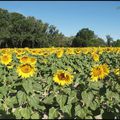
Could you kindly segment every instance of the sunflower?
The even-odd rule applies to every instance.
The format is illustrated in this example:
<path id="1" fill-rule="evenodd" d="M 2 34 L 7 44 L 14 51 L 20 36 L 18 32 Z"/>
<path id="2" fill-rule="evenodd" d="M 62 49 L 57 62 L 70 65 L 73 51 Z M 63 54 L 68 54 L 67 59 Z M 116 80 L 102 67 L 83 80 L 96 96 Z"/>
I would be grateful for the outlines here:
<path id="1" fill-rule="evenodd" d="M 98 79 L 103 79 L 109 74 L 109 70 L 108 65 L 104 64 L 103 65 L 99 65 L 92 68 L 91 73 L 91 77 L 92 81 L 98 81 Z"/>
<path id="2" fill-rule="evenodd" d="M 61 58 L 64 52 L 65 51 L 61 49 L 57 51 L 56 54 L 57 58 Z"/>
<path id="3" fill-rule="evenodd" d="M 12 55 L 10 54 L 3 54 L 0 58 L 1 63 L 6 65 L 10 63 L 12 60 Z"/>
<path id="4" fill-rule="evenodd" d="M 35 66 L 34 66 L 30 64 L 23 64 L 19 66 L 18 65 L 17 71 L 18 75 L 22 77 L 23 78 L 27 78 L 34 75 L 36 71 L 36 70 Z"/>
<path id="5" fill-rule="evenodd" d="M 73 48 L 67 48 L 65 53 L 68 55 L 76 54 L 75 53 L 75 52 Z"/>
<path id="6" fill-rule="evenodd" d="M 116 75 L 120 75 L 120 69 L 118 68 L 114 69 L 115 76 Z"/>
<path id="7" fill-rule="evenodd" d="M 54 82 L 58 83 L 58 84 L 63 86 L 64 85 L 68 85 L 72 83 L 73 81 L 73 76 L 67 71 L 62 70 L 58 70 L 54 75 L 53 80 Z"/>
<path id="8" fill-rule="evenodd" d="M 29 59 L 29 63 L 32 64 L 36 64 L 37 61 L 36 58 L 32 57 L 30 58 Z"/>
<path id="9" fill-rule="evenodd" d="M 10 69 L 12 69 L 13 68 L 15 64 L 11 63 L 9 63 L 8 65 L 7 63 L 7 68 Z"/>
<path id="10" fill-rule="evenodd" d="M 99 55 L 96 53 L 92 53 L 92 56 L 93 60 L 97 62 L 98 60 L 99 62 Z"/>
<path id="11" fill-rule="evenodd" d="M 27 56 L 23 56 L 21 57 L 20 58 L 20 63 L 28 63 L 29 61 L 29 57 Z"/>

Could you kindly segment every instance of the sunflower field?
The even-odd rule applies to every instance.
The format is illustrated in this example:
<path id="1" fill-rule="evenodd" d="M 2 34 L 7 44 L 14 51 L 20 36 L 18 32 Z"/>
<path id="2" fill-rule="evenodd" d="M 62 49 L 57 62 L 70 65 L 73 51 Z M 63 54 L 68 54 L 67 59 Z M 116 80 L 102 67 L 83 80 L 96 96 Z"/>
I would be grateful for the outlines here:
<path id="1" fill-rule="evenodd" d="M 78 119 L 88 119 L 111 118 L 116 119 L 120 118 L 120 48 L 118 47 L 115 48 L 111 47 L 103 47 L 69 48 L 56 48 L 53 47 L 49 48 L 36 48 L 32 49 L 28 48 L 8 48 L 0 49 L 0 118 L 30 119 Z"/>

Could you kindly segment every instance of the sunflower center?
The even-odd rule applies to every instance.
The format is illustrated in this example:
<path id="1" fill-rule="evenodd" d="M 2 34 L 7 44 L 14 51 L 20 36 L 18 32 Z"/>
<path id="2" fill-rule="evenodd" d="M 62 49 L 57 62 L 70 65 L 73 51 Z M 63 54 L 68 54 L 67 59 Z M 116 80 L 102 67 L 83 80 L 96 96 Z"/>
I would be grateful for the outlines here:
<path id="1" fill-rule="evenodd" d="M 25 61 L 29 58 L 27 57 L 22 57 L 21 60 L 23 61 Z"/>
<path id="2" fill-rule="evenodd" d="M 32 71 L 32 67 L 29 65 L 25 65 L 21 67 L 21 71 L 24 73 L 30 73 Z"/>
<path id="3" fill-rule="evenodd" d="M 8 61 L 8 56 L 3 56 L 3 61 Z"/>
<path id="4" fill-rule="evenodd" d="M 31 62 L 35 62 L 36 59 L 35 58 L 31 58 Z"/>
<path id="5" fill-rule="evenodd" d="M 101 71 L 102 73 L 101 69 L 97 68 L 94 72 L 94 76 L 98 76 L 101 75 Z"/>
<path id="6" fill-rule="evenodd" d="M 69 76 L 64 74 L 65 73 L 62 73 L 58 75 L 58 78 L 61 80 L 68 80 L 69 78 Z"/>

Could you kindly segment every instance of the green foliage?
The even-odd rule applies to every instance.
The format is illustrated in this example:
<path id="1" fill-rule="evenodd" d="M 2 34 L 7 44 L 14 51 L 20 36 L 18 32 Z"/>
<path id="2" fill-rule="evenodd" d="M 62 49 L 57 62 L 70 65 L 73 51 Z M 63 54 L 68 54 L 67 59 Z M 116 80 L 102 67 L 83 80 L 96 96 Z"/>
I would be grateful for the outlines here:
<path id="1" fill-rule="evenodd" d="M 44 23 L 40 20 L 34 19 L 36 18 L 29 16 L 31 17 L 26 17 L 21 14 L 17 13 L 10 13 L 6 10 L 2 9 L 0 9 L 0 47 L 4 48 L 7 47 L 11 48 L 16 47 L 29 47 L 33 48 L 38 47 L 43 47 L 60 46 L 58 47 L 67 46 L 64 44 L 68 44 L 66 42 L 66 40 L 64 40 L 64 35 L 57 30 L 55 26 Z"/>
<path id="2" fill-rule="evenodd" d="M 85 47 L 89 46 L 94 47 L 102 46 L 106 46 L 106 45 L 103 39 L 102 39 L 98 37 L 96 37 L 96 34 L 95 36 L 94 31 L 88 29 L 88 28 L 84 28 L 82 29 L 78 32 L 73 40 L 72 45 L 72 46 L 77 47 Z"/>

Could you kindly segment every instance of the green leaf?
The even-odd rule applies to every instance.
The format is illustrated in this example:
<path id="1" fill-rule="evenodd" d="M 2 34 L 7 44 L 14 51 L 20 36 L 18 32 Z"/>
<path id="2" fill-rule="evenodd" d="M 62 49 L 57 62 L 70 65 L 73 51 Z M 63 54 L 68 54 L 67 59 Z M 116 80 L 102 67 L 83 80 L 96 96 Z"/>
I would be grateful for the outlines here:
<path id="1" fill-rule="evenodd" d="M 70 95 L 71 91 L 71 89 L 69 88 L 64 88 L 63 91 L 64 92 L 69 95 Z"/>
<path id="2" fill-rule="evenodd" d="M 49 119 L 54 119 L 58 117 L 58 113 L 56 109 L 53 107 L 49 109 Z"/>
<path id="3" fill-rule="evenodd" d="M 68 104 L 77 102 L 78 101 L 77 96 L 77 95 L 76 91 L 72 91 L 69 96 L 68 99 Z"/>
<path id="4" fill-rule="evenodd" d="M 4 98 L 3 97 L 2 93 L 1 95 L 0 93 L 0 99 Z"/>
<path id="5" fill-rule="evenodd" d="M 65 95 L 57 95 L 56 98 L 57 103 L 59 104 L 61 109 L 62 109 L 66 102 L 67 98 L 67 96 Z"/>
<path id="6" fill-rule="evenodd" d="M 30 107 L 39 108 L 39 98 L 38 98 L 35 96 L 27 96 L 29 104 L 32 106 Z"/>
<path id="7" fill-rule="evenodd" d="M 31 115 L 30 109 L 28 108 L 21 108 L 20 112 L 21 112 L 22 117 L 26 118 L 24 119 L 29 119 Z"/>
<path id="8" fill-rule="evenodd" d="M 81 118 L 81 119 L 85 118 L 86 114 L 85 110 L 84 109 L 79 106 L 81 105 L 77 105 L 75 108 L 75 115 Z"/>
<path id="9" fill-rule="evenodd" d="M 7 86 L 3 86 L 1 87 L 0 88 L 0 93 L 2 93 L 2 95 L 7 96 L 5 95 L 9 92 L 7 92 L 8 90 Z"/>
<path id="10" fill-rule="evenodd" d="M 21 108 L 13 108 L 12 111 L 13 114 L 15 115 L 16 119 L 21 119 L 21 117 L 22 117 L 20 112 Z"/>
<path id="11" fill-rule="evenodd" d="M 72 106 L 73 105 L 69 104 L 64 106 L 63 105 L 62 110 L 65 114 L 66 112 L 71 118 L 71 110 Z"/>
<path id="12" fill-rule="evenodd" d="M 21 91 L 20 90 L 17 94 L 18 101 L 20 105 L 26 102 L 26 94 L 23 92 Z"/>
<path id="13" fill-rule="evenodd" d="M 88 92 L 88 93 L 85 91 L 83 91 L 81 95 L 82 97 L 83 102 L 85 103 L 87 107 L 90 106 L 91 102 L 92 103 L 94 96 L 91 92 Z"/>
<path id="14" fill-rule="evenodd" d="M 89 87 L 95 90 L 98 90 L 103 87 L 103 82 L 99 81 L 95 82 L 91 82 L 89 83 Z"/>
<path id="15" fill-rule="evenodd" d="M 33 88 L 32 81 L 31 80 L 28 80 L 24 81 L 22 85 L 23 85 L 23 87 L 25 90 L 27 94 L 32 93 L 33 93 Z"/>
<path id="16" fill-rule="evenodd" d="M 42 85 L 36 82 L 36 83 L 33 84 L 33 89 L 37 91 L 39 91 L 43 90 Z"/>
<path id="17" fill-rule="evenodd" d="M 6 98 L 5 102 L 8 107 L 13 108 L 14 104 L 18 103 L 17 102 L 17 99 L 15 95 L 14 97 L 9 98 L 11 97 Z"/>
<path id="18" fill-rule="evenodd" d="M 31 119 L 40 119 L 40 117 L 38 113 L 36 112 L 32 114 Z"/>
<path id="19" fill-rule="evenodd" d="M 52 104 L 53 103 L 54 95 L 49 95 L 51 96 L 48 96 L 42 101 L 46 104 Z"/>
<path id="20" fill-rule="evenodd" d="M 94 100 L 90 105 L 90 107 L 92 110 L 96 110 L 99 106 Z"/>

